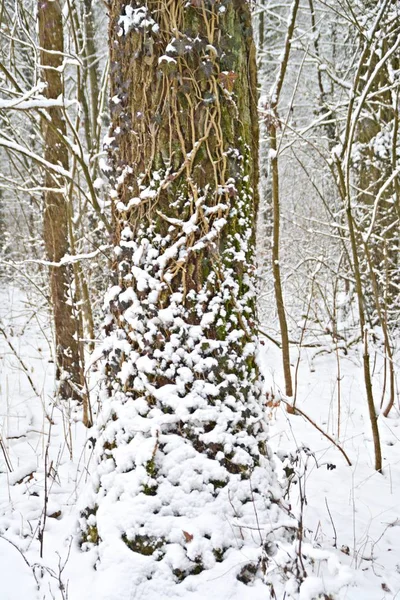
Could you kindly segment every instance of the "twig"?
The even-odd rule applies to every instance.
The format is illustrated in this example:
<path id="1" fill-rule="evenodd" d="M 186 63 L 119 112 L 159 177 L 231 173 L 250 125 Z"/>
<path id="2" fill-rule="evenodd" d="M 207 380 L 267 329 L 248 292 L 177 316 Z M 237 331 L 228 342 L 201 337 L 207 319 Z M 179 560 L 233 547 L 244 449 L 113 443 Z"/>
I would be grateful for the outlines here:
<path id="1" fill-rule="evenodd" d="M 337 534 L 335 526 L 333 520 L 326 497 L 325 498 L 325 502 L 326 506 L 329 516 L 333 530 L 334 534 L 334 547 L 337 548 Z"/>
<path id="2" fill-rule="evenodd" d="M 49 450 L 51 437 L 52 425 L 52 418 L 50 421 L 48 435 L 45 452 L 44 461 L 44 499 L 43 514 L 42 525 L 39 529 L 38 537 L 40 544 L 40 558 L 43 558 L 44 542 L 44 535 L 47 517 L 48 493 L 48 478 L 50 470 L 52 466 L 52 461 L 48 469 Z"/>
<path id="3" fill-rule="evenodd" d="M 2 450 L 6 464 L 7 467 L 10 472 L 14 471 L 13 470 L 12 465 L 7 453 L 2 437 L 0 435 L 0 446 Z"/>
<path id="4" fill-rule="evenodd" d="M 307 348 L 324 348 L 324 345 L 321 344 L 317 342 L 313 343 L 312 342 L 308 343 L 302 343 L 302 340 L 298 341 L 289 339 L 289 343 L 300 347 Z M 281 343 L 263 330 L 259 328 L 258 333 L 262 335 L 268 339 L 273 343 L 279 348 L 281 348 Z"/>
<path id="5" fill-rule="evenodd" d="M 281 348 L 281 343 L 272 337 L 264 331 L 260 329 L 258 329 L 258 333 L 262 335 L 268 339 L 273 343 L 279 348 Z"/>
<path id="6" fill-rule="evenodd" d="M 295 408 L 293 405 L 282 398 L 282 402 L 292 409 L 292 413 L 297 413 L 304 417 L 307 420 L 325 437 L 341 452 L 349 466 L 352 466 L 352 464 L 346 453 L 340 445 L 328 434 L 324 431 L 306 414 L 300 409 L 296 406 Z"/>
<path id="7" fill-rule="evenodd" d="M 0 332 L 4 337 L 8 345 L 22 367 L 35 394 L 40 398 L 40 394 L 37 390 L 30 375 L 27 367 L 21 358 L 18 353 L 9 339 L 7 334 L 5 330 L 0 325 Z"/>

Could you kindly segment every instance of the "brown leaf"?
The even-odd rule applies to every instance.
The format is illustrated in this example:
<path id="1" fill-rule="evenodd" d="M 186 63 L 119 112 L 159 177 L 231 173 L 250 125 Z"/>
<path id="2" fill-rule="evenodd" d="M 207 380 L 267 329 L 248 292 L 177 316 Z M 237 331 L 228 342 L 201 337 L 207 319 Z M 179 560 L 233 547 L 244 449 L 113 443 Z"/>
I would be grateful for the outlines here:
<path id="1" fill-rule="evenodd" d="M 219 82 L 228 92 L 232 92 L 233 90 L 235 81 L 237 77 L 236 73 L 232 71 L 226 72 L 228 71 L 224 71 L 220 73 L 219 74 Z"/>
<path id="2" fill-rule="evenodd" d="M 273 401 L 275 400 L 270 400 L 266 402 L 266 406 L 270 408 L 275 408 L 279 407 L 280 403 L 280 401 L 279 400 Z"/>
<path id="3" fill-rule="evenodd" d="M 34 477 L 34 472 L 29 473 L 31 474 L 24 475 L 21 479 L 16 482 L 18 484 L 27 483 L 31 481 Z"/>
<path id="4" fill-rule="evenodd" d="M 53 513 L 48 515 L 50 517 L 48 518 L 53 518 L 58 519 L 61 515 L 62 514 L 60 510 L 57 511 Z"/>
<path id="5" fill-rule="evenodd" d="M 182 529 L 186 542 L 188 543 L 193 540 L 193 535 L 183 530 Z"/>

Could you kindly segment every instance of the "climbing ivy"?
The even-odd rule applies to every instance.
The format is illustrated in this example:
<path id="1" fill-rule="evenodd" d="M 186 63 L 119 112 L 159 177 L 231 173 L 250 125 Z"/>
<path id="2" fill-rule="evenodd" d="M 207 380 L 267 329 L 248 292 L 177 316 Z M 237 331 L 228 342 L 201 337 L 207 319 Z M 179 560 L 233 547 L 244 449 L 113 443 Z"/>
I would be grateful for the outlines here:
<path id="1" fill-rule="evenodd" d="M 258 138 L 256 72 L 249 6 L 245 0 L 149 1 L 146 6 L 114 0 L 111 4 L 110 31 L 112 125 L 108 140 L 109 166 L 113 190 L 115 237 L 115 279 L 106 299 L 105 382 L 107 394 L 98 426 L 97 465 L 92 503 L 95 513 L 97 536 L 86 535 L 84 544 L 106 544 L 117 539 L 136 556 L 146 556 L 146 568 L 135 572 L 135 585 L 144 585 L 153 578 L 164 578 L 171 586 L 229 561 L 241 582 L 252 578 L 241 574 L 242 550 L 247 549 L 252 566 L 245 571 L 255 577 L 261 566 L 263 535 L 253 533 L 260 523 L 277 519 L 279 493 L 267 449 L 262 397 L 262 383 L 257 363 L 257 324 L 254 251 L 258 177 Z M 84 532 L 93 527 L 82 514 L 81 526 Z"/>

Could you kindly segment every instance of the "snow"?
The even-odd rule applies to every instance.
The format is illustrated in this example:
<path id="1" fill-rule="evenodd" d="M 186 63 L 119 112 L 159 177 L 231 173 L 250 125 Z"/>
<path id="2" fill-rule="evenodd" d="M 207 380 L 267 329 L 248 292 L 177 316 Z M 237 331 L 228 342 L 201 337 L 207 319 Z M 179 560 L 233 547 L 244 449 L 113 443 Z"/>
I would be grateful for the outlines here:
<path id="1" fill-rule="evenodd" d="M 63 100 L 62 98 L 54 99 L 50 99 L 43 97 L 33 97 L 28 100 L 19 99 L 13 100 L 8 100 L 0 99 L 0 110 L 8 110 L 12 109 L 17 110 L 43 109 L 53 107 L 60 107 L 67 108 L 72 106 L 77 103 L 74 101 Z"/>
<path id="2" fill-rule="evenodd" d="M 158 60 L 158 64 L 167 63 L 169 63 L 176 64 L 177 62 L 173 57 L 165 55 L 162 55 Z"/>
<path id="3" fill-rule="evenodd" d="M 101 178 L 99 177 L 95 179 L 93 183 L 93 187 L 97 190 L 99 190 L 103 188 L 105 184 L 104 180 Z"/>
<path id="4" fill-rule="evenodd" d="M 119 33 L 120 36 L 124 35 L 128 35 L 131 30 L 139 30 L 150 31 L 156 34 L 159 30 L 159 26 L 149 14 L 148 8 L 145 6 L 134 8 L 128 5 L 129 6 L 125 6 L 125 15 L 121 16 L 118 23 L 121 27 Z"/>
<path id="5" fill-rule="evenodd" d="M 75 406 L 63 407 L 53 401 L 53 365 L 49 351 L 48 314 L 42 310 L 31 320 L 32 308 L 24 293 L 11 287 L 3 289 L 0 315 L 2 323 L 28 368 L 41 397 L 35 395 L 25 373 L 1 336 L 0 341 L 2 439 L 14 471 L 9 473 L 2 455 L 0 461 L 0 545 L 1 599 L 14 600 L 63 599 L 58 586 L 58 573 L 68 589 L 68 600 L 125 600 L 145 597 L 149 600 L 179 599 L 202 600 L 213 596 L 221 600 L 265 600 L 267 591 L 260 581 L 246 587 L 233 576 L 244 563 L 257 558 L 257 547 L 232 548 L 223 563 L 218 564 L 202 545 L 203 534 L 209 532 L 215 545 L 222 545 L 230 531 L 246 531 L 251 513 L 222 521 L 209 513 L 205 521 L 201 494 L 208 494 L 207 481 L 224 476 L 205 456 L 201 474 L 187 467 L 194 458 L 193 451 L 168 435 L 163 468 L 180 487 L 181 501 L 167 484 L 160 497 L 140 496 L 134 507 L 130 498 L 136 486 L 152 484 L 144 466 L 151 459 L 156 445 L 164 441 L 158 422 L 165 422 L 174 415 L 161 414 L 150 419 L 139 416 L 147 406 L 137 399 L 134 413 L 128 404 L 117 409 L 127 411 L 123 421 L 138 432 L 130 442 L 128 435 L 115 454 L 117 469 L 105 461 L 99 476 L 107 488 L 119 481 L 98 516 L 88 516 L 89 524 L 101 523 L 100 535 L 109 541 L 82 553 L 75 537 L 81 509 L 87 505 L 92 494 L 89 473 L 93 471 L 92 433 L 84 429 Z M 332 352 L 313 357 L 314 349 L 301 349 L 297 396 L 299 407 L 343 446 L 354 465 L 348 468 L 341 454 L 304 418 L 288 414 L 279 399 L 282 376 L 278 348 L 266 342 L 260 356 L 265 376 L 264 389 L 274 391 L 276 402 L 268 408 L 271 447 L 281 456 L 277 463 L 278 472 L 291 463 L 307 499 L 302 516 L 306 533 L 302 549 L 304 561 L 315 566 L 298 591 L 293 580 L 286 582 L 287 599 L 314 600 L 321 592 L 342 600 L 373 600 L 394 598 L 400 589 L 400 514 L 400 470 L 399 415 L 397 410 L 388 418 L 379 417 L 385 466 L 383 476 L 373 470 L 373 449 L 363 389 L 360 354 L 357 346 L 341 359 L 341 435 L 337 437 L 337 397 L 336 358 Z M 135 554 L 119 539 L 121 528 L 133 536 L 143 529 L 143 519 L 155 502 L 160 509 L 159 536 L 168 531 L 171 541 L 167 563 L 173 566 L 183 564 L 182 543 L 184 532 L 194 537 L 186 543 L 189 558 L 204 550 L 205 571 L 176 585 L 152 558 Z M 281 541 L 280 530 L 298 523 L 291 516 L 276 523 L 259 521 L 259 528 L 271 541 L 271 557 L 268 569 L 272 574 L 285 566 L 291 546 Z M 49 497 L 42 558 L 37 534 L 43 521 L 46 439 L 50 439 L 48 469 Z M 213 406 L 203 418 L 218 421 L 208 437 L 225 435 L 225 445 L 229 448 L 229 434 Z M 290 508 L 296 520 L 301 512 L 299 483 L 291 483 Z M 164 400 L 176 408 L 181 404 L 174 385 L 163 388 Z M 382 359 L 376 354 L 374 382 L 377 398 L 382 384 Z M 190 490 L 192 518 L 175 516 Z M 176 382 L 190 383 L 193 369 L 179 365 Z M 175 318 L 172 311 L 167 309 L 157 317 L 167 325 Z M 138 366 L 145 372 L 151 369 L 151 362 L 143 356 Z M 108 303 L 120 295 L 118 285 L 108 292 Z M 261 469 L 254 474 L 253 485 L 265 479 Z M 115 494 L 128 488 L 131 493 L 117 502 Z M 124 473 L 135 456 L 136 472 Z M 192 407 L 200 406 L 200 398 L 192 397 Z M 64 427 L 72 430 L 68 446 Z M 287 455 L 297 456 L 296 462 L 288 463 Z M 211 383 L 207 393 L 218 393 Z M 202 332 L 193 328 L 193 340 Z M 120 523 L 122 512 L 129 522 Z M 148 574 L 154 578 L 144 586 Z"/>
<path id="6" fill-rule="evenodd" d="M 60 175 L 65 177 L 69 180 L 71 180 L 71 173 L 59 165 L 51 163 L 43 158 L 42 156 L 32 153 L 32 151 L 26 147 L 16 143 L 4 137 L 0 137 L 0 147 L 3 147 L 21 154 L 29 156 L 34 158 L 34 160 L 49 170 Z"/>
<path id="7" fill-rule="evenodd" d="M 4 538 L 0 538 L 0 552 L 1 596 L 2 600 L 15 600 L 19 598 L 33 599 L 37 596 L 37 592 L 35 582 L 32 576 L 32 572 L 17 548 Z"/>

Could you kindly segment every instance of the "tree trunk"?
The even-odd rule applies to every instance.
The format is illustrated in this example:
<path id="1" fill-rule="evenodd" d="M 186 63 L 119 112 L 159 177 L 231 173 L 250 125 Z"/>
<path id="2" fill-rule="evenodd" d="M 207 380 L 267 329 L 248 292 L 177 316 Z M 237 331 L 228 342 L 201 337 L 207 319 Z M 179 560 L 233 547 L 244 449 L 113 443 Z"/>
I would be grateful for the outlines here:
<path id="1" fill-rule="evenodd" d="M 93 5 L 92 0 L 84 0 L 83 22 L 85 31 L 85 65 L 89 81 L 90 95 L 91 130 L 92 144 L 91 151 L 97 150 L 96 143 L 99 136 L 98 133 L 100 126 L 98 122 L 99 112 L 98 110 L 100 93 L 99 86 L 99 76 L 97 64 L 98 59 L 94 32 L 95 28 L 93 16 Z"/>
<path id="2" fill-rule="evenodd" d="M 161 2 L 150 0 L 146 7 L 135 8 L 120 0 L 111 2 L 110 24 L 112 141 L 109 153 L 114 173 L 115 281 L 106 298 L 111 310 L 107 321 L 106 378 L 110 398 L 105 401 L 97 450 L 99 464 L 93 501 L 81 519 L 85 542 L 101 543 L 100 557 L 112 541 L 114 551 L 126 557 L 126 546 L 132 550 L 131 585 L 151 589 L 153 575 L 162 578 L 166 588 L 225 561 L 229 549 L 233 571 L 241 581 L 250 581 L 262 563 L 261 534 L 253 535 L 258 523 L 270 520 L 272 474 L 267 452 L 256 341 L 257 324 L 254 273 L 255 222 L 258 204 L 258 135 L 256 66 L 249 5 L 243 0 L 222 4 L 202 0 Z M 255 558 L 250 565 L 243 563 L 243 549 L 252 546 Z M 144 572 L 139 554 L 152 557 Z M 231 527 L 235 517 L 247 527 Z"/>
<path id="3" fill-rule="evenodd" d="M 50 266 L 50 282 L 54 321 L 56 354 L 56 376 L 61 397 L 82 400 L 83 372 L 79 354 L 78 322 L 73 310 L 72 272 L 69 266 Z M 38 6 L 39 35 L 41 68 L 41 76 L 47 86 L 43 94 L 50 99 L 56 99 L 63 95 L 62 73 L 59 69 L 63 63 L 63 29 L 61 8 L 58 1 L 40 0 Z M 44 183 L 46 190 L 44 194 L 44 241 L 48 260 L 57 263 L 69 252 L 68 223 L 68 203 L 63 191 L 64 184 L 51 171 L 46 171 Z M 68 170 L 68 150 L 62 138 L 66 135 L 66 126 L 61 107 L 51 107 L 47 109 L 47 117 L 42 119 L 42 128 L 44 143 L 44 159 Z"/>
<path id="4" fill-rule="evenodd" d="M 400 281 L 399 270 L 399 228 L 400 210 L 397 191 L 398 176 L 395 172 L 398 168 L 398 87 L 393 87 L 393 75 L 399 68 L 399 49 L 389 55 L 397 40 L 396 28 L 393 32 L 393 7 L 388 4 L 382 15 L 379 27 L 381 40 L 376 47 L 372 40 L 367 47 L 367 59 L 361 70 L 357 91 L 361 97 L 367 85 L 369 90 L 359 117 L 356 130 L 357 152 L 358 156 L 354 162 L 358 193 L 358 207 L 359 237 L 362 241 L 360 267 L 363 272 L 363 282 L 366 312 L 374 310 L 383 334 L 385 350 L 389 369 L 388 401 L 383 413 L 386 418 L 395 402 L 395 371 L 393 359 L 393 345 L 388 317 L 397 311 Z M 366 8 L 375 13 L 377 9 L 374 3 L 368 1 Z M 396 17 L 400 14 L 396 6 Z"/>
<path id="5" fill-rule="evenodd" d="M 279 176 L 277 130 L 279 125 L 278 112 L 279 101 L 287 70 L 292 42 L 300 0 L 293 0 L 290 10 L 285 41 L 285 46 L 276 81 L 271 91 L 271 99 L 270 114 L 265 115 L 268 123 L 271 161 L 271 176 L 273 219 L 272 252 L 272 269 L 274 281 L 274 290 L 281 335 L 283 369 L 285 384 L 285 392 L 288 397 L 293 397 L 293 389 L 291 371 L 289 338 L 288 329 L 281 278 L 280 253 L 280 199 Z M 294 414 L 294 409 L 288 403 L 287 410 Z"/>

